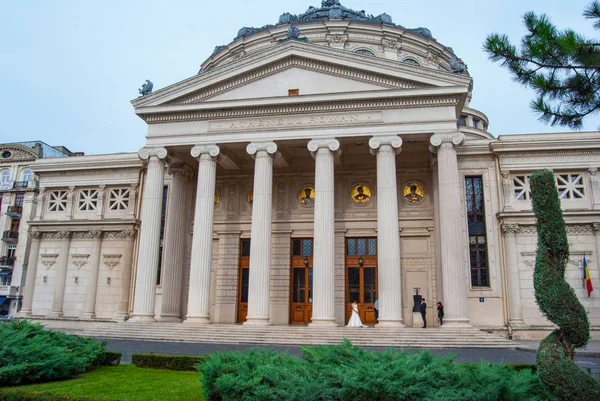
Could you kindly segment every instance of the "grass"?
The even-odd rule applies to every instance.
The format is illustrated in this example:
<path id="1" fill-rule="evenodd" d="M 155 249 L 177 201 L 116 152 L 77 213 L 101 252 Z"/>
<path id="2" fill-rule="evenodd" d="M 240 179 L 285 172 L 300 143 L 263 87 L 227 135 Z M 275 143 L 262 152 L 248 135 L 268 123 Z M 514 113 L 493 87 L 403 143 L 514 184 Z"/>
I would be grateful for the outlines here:
<path id="1" fill-rule="evenodd" d="M 101 367 L 77 378 L 63 381 L 13 387 L 20 389 L 36 392 L 49 392 L 59 394 L 100 398 L 108 400 L 139 401 L 167 401 L 171 400 L 184 401 L 203 401 L 198 373 L 139 368 L 132 365 L 121 365 L 116 367 Z"/>

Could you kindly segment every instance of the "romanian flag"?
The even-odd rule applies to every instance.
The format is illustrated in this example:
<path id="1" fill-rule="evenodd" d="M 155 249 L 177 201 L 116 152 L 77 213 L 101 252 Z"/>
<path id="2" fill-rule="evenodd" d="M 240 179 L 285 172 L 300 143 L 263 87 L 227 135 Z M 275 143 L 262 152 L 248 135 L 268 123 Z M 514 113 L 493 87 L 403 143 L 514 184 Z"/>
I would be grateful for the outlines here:
<path id="1" fill-rule="evenodd" d="M 591 279 L 590 277 L 588 265 L 584 254 L 583 259 L 583 264 L 582 268 L 583 272 L 583 279 L 585 283 L 587 289 L 588 297 L 590 297 L 593 290 Z"/>

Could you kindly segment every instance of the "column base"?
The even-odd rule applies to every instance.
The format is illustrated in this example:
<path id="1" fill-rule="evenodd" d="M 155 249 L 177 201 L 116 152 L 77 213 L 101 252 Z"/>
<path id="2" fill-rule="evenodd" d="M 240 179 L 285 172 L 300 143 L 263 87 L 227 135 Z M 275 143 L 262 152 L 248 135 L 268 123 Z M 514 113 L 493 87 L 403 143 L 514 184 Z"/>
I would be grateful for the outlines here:
<path id="1" fill-rule="evenodd" d="M 46 315 L 46 317 L 51 319 L 56 318 L 61 318 L 63 316 L 63 312 L 61 311 L 53 311 Z"/>
<path id="2" fill-rule="evenodd" d="M 308 325 L 308 327 L 336 327 L 340 326 L 335 322 L 335 319 L 319 319 L 315 320 L 313 319 Z"/>
<path id="3" fill-rule="evenodd" d="M 19 317 L 26 317 L 31 316 L 32 312 L 31 310 L 27 310 L 21 309 L 22 310 L 18 312 L 16 316 Z"/>
<path id="4" fill-rule="evenodd" d="M 473 328 L 473 326 L 468 323 L 470 319 L 462 318 L 464 319 L 458 318 L 454 319 L 445 319 L 443 320 L 443 324 L 438 328 L 443 329 L 464 329 Z"/>
<path id="5" fill-rule="evenodd" d="M 183 324 L 210 324 L 212 323 L 209 318 L 208 316 L 187 316 L 185 320 L 184 319 Z"/>
<path id="6" fill-rule="evenodd" d="M 135 315 L 126 322 L 131 323 L 152 323 L 156 322 L 154 315 Z"/>
<path id="7" fill-rule="evenodd" d="M 529 326 L 525 323 L 523 319 L 509 319 L 510 326 L 514 329 L 515 328 L 528 328 Z"/>
<path id="8" fill-rule="evenodd" d="M 118 312 L 113 318 L 112 320 L 119 322 L 124 322 L 128 320 L 129 319 L 129 315 L 128 313 Z"/>
<path id="9" fill-rule="evenodd" d="M 244 325 L 251 326 L 270 326 L 273 324 L 270 322 L 270 318 L 253 318 L 247 317 L 246 321 L 242 324 Z"/>
<path id="10" fill-rule="evenodd" d="M 404 325 L 402 320 L 391 320 L 393 319 L 388 320 L 384 320 L 380 318 L 378 322 L 375 326 L 375 327 L 388 328 L 405 328 L 406 326 Z"/>
<path id="11" fill-rule="evenodd" d="M 412 320 L 413 322 L 412 327 L 422 328 L 424 324 L 422 317 L 423 316 L 419 313 L 421 312 L 412 312 Z"/>
<path id="12" fill-rule="evenodd" d="M 182 321 L 180 315 L 160 315 L 157 320 L 158 322 L 175 323 L 181 323 Z"/>
<path id="13" fill-rule="evenodd" d="M 95 313 L 93 312 L 85 312 L 80 314 L 80 319 L 84 319 L 91 320 L 95 318 Z"/>

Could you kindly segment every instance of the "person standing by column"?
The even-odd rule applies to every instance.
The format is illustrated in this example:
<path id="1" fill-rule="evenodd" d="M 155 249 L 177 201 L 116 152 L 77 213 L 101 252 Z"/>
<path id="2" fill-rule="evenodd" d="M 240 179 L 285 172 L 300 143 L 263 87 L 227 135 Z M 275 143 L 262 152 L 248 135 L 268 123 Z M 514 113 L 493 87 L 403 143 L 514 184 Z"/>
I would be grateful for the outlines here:
<path id="1" fill-rule="evenodd" d="M 437 302 L 437 306 L 439 325 L 441 326 L 443 323 L 444 312 L 444 308 L 442 302 L 440 301 Z"/>
<path id="2" fill-rule="evenodd" d="M 379 303 L 377 298 L 374 303 L 374 307 L 375 313 L 376 321 L 378 324 L 379 312 Z"/>
<path id="3" fill-rule="evenodd" d="M 423 321 L 423 328 L 425 328 L 427 327 L 426 316 L 426 311 L 427 305 L 424 298 L 421 299 L 420 311 Z"/>

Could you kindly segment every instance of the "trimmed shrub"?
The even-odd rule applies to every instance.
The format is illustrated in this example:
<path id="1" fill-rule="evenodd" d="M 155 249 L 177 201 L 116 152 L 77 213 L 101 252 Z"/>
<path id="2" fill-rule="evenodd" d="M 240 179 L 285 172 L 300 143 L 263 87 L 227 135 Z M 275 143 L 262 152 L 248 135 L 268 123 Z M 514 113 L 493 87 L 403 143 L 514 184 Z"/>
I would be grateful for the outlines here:
<path id="1" fill-rule="evenodd" d="M 569 243 L 554 174 L 546 169 L 532 174 L 531 181 L 532 205 L 537 225 L 537 248 L 534 278 L 535 297 L 542 314 L 559 327 L 541 341 L 536 356 L 537 372 L 545 388 L 559 399 L 567 399 L 575 401 L 600 400 L 600 385 L 594 377 L 579 368 L 573 361 L 575 349 L 585 346 L 589 339 L 590 324 L 585 309 L 580 302 L 574 290 L 565 279 L 565 273 L 569 257 Z"/>
<path id="2" fill-rule="evenodd" d="M 0 385 L 19 384 L 57 380 L 65 379 L 85 372 L 92 367 L 99 366 L 104 359 L 104 343 L 99 343 L 92 339 L 46 330 L 41 325 L 31 323 L 25 320 L 20 320 L 9 324 L 0 324 Z"/>
<path id="3" fill-rule="evenodd" d="M 131 362 L 132 364 L 138 367 L 144 368 L 163 369 L 181 371 L 196 371 L 196 365 L 202 364 L 208 357 L 206 356 L 174 356 L 150 354 L 133 354 Z"/>
<path id="4" fill-rule="evenodd" d="M 5 401 L 101 401 L 104 399 L 100 399 L 57 394 L 46 392 L 42 393 L 38 393 L 12 389 L 0 389 L 0 400 Z"/>
<path id="5" fill-rule="evenodd" d="M 532 364 L 508 364 L 507 366 L 511 368 L 516 371 L 520 371 L 526 369 L 530 370 L 531 372 L 536 373 L 537 371 L 537 366 Z"/>
<path id="6" fill-rule="evenodd" d="M 391 350 L 381 353 L 359 349 L 346 340 L 339 346 L 303 347 L 302 359 L 268 350 L 253 350 L 244 354 L 234 353 L 217 353 L 197 368 L 200 372 L 204 398 L 208 401 L 252 400 L 256 401 L 295 400 L 367 401 L 376 400 L 423 400 L 538 401 L 547 399 L 536 375 L 529 368 L 518 372 L 504 365 L 476 364 L 455 364 L 452 357 L 435 358 L 427 352 L 411 354 Z"/>
<path id="7" fill-rule="evenodd" d="M 105 366 L 118 366 L 120 363 L 122 355 L 122 353 L 118 352 L 105 352 L 104 361 L 103 359 L 102 365 Z"/>

